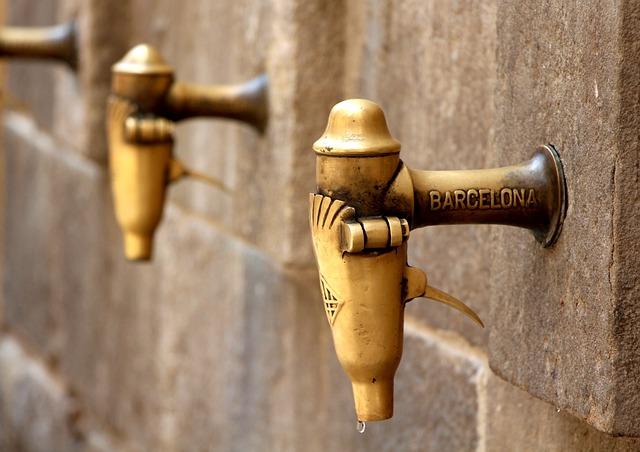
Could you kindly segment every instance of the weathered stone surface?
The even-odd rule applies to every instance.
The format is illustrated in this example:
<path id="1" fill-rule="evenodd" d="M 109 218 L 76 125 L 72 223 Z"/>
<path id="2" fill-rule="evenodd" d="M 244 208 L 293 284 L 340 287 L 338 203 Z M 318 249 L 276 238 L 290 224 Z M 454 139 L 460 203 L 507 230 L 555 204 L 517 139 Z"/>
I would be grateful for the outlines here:
<path id="1" fill-rule="evenodd" d="M 5 156 L 5 190 L 7 194 L 5 216 L 4 296 L 7 302 L 5 312 L 6 321 L 26 336 L 46 354 L 58 355 L 67 353 L 67 342 L 60 335 L 73 334 L 80 330 L 90 332 L 96 327 L 90 323 L 76 322 L 83 317 L 82 313 L 105 301 L 105 273 L 104 246 L 105 217 L 112 216 L 105 194 L 106 179 L 100 169 L 77 155 L 36 128 L 29 118 L 9 112 L 5 116 L 4 142 Z M 70 340 L 74 344 L 80 337 Z"/>
<path id="2" fill-rule="evenodd" d="M 496 229 L 491 266 L 490 362 L 493 369 L 507 380 L 548 401 L 579 416 L 597 428 L 610 433 L 640 435 L 639 370 L 637 282 L 638 272 L 637 117 L 638 67 L 635 35 L 638 29 L 637 8 L 630 3 L 575 5 L 552 1 L 541 4 L 505 2 L 498 7 L 498 80 L 496 98 L 497 147 L 501 164 L 526 158 L 537 144 L 550 142 L 558 146 L 567 176 L 569 207 L 562 234 L 556 246 L 545 250 L 530 239 L 525 231 Z"/>
<path id="3" fill-rule="evenodd" d="M 20 450 L 39 451 L 79 449 L 79 438 L 75 438 L 71 430 L 74 408 L 73 402 L 58 383 L 50 380 L 46 369 L 30 361 L 15 342 L 5 339 L 0 344 L 0 445 L 3 450 Z"/>
<path id="4" fill-rule="evenodd" d="M 6 224 L 5 320 L 14 331 L 34 346 L 38 352 L 67 375 L 72 386 L 82 398 L 87 407 L 120 435 L 130 433 L 144 445 L 158 433 L 149 426 L 156 423 L 165 397 L 159 397 L 163 372 L 160 333 L 157 264 L 145 267 L 125 263 L 107 194 L 105 175 L 99 167 L 74 155 L 72 151 L 56 149 L 56 143 L 37 130 L 27 118 L 9 114 L 6 120 L 5 134 L 7 193 L 11 193 L 7 203 Z"/>
<path id="5" fill-rule="evenodd" d="M 84 368 L 94 369 L 94 375 L 77 379 L 82 394 L 92 399 L 92 409 L 124 435 L 135 435 L 148 450 L 300 450 L 300 445 L 310 441 L 321 446 L 325 429 L 314 429 L 313 436 L 300 434 L 309 431 L 307 412 L 318 414 L 318 407 L 330 400 L 325 391 L 318 391 L 318 381 L 326 372 L 323 359 L 313 360 L 314 355 L 335 360 L 318 289 L 316 271 L 291 272 L 272 262 L 268 256 L 230 233 L 218 230 L 213 223 L 170 205 L 157 238 L 154 261 L 150 264 L 129 264 L 114 255 L 109 305 L 104 308 L 98 334 L 101 360 L 86 363 Z M 346 385 L 339 389 L 345 395 L 350 388 Z M 82 368 L 78 365 L 72 372 L 79 375 Z"/>
<path id="6" fill-rule="evenodd" d="M 544 450 L 550 452 L 578 451 L 585 452 L 628 452 L 640 450 L 640 439 L 613 437 L 601 432 L 563 411 L 558 411 L 555 407 L 536 398 L 498 378 L 489 372 L 487 387 L 488 410 L 486 416 L 486 448 L 488 452 L 495 451 L 516 450 L 524 452 Z"/>
<path id="7" fill-rule="evenodd" d="M 321 436 L 322 428 L 308 436 L 300 434 L 299 429 L 309 433 L 306 423 L 313 422 L 314 416 L 298 416 L 308 411 L 315 412 L 327 394 L 317 390 L 322 360 L 312 360 L 313 356 L 327 354 L 328 332 L 322 330 L 324 318 L 320 300 L 315 295 L 317 276 L 309 272 L 305 275 L 291 274 L 275 266 L 260 253 L 239 243 L 228 242 L 230 246 L 211 249 L 207 252 L 216 258 L 208 260 L 209 277 L 197 284 L 185 272 L 184 285 L 178 284 L 169 292 L 181 299 L 181 307 L 168 302 L 163 317 L 165 321 L 167 360 L 172 371 L 171 379 L 166 381 L 173 396 L 166 414 L 166 420 L 172 435 L 165 443 L 169 450 L 298 450 L 303 444 Z M 219 284 L 222 268 L 226 284 Z M 252 281 L 243 286 L 235 281 Z M 317 389 L 308 392 L 309 386 Z"/>
<path id="8" fill-rule="evenodd" d="M 619 13 L 621 17 L 620 48 L 624 63 L 620 70 L 620 127 L 616 135 L 618 149 L 614 175 L 613 228 L 612 237 L 614 244 L 610 273 L 616 302 L 613 327 L 617 352 L 615 356 L 615 369 L 616 393 L 615 397 L 616 415 L 612 432 L 628 433 L 633 431 L 635 435 L 640 436 L 638 421 L 640 417 L 640 333 L 637 328 L 640 317 L 640 274 L 640 194 L 638 188 L 640 138 L 637 133 L 640 128 L 640 106 L 637 101 L 640 90 L 640 63 L 637 48 L 640 37 L 640 7 L 634 2 L 625 0 Z"/>
<path id="9" fill-rule="evenodd" d="M 346 97 L 368 97 L 383 106 L 392 133 L 402 144 L 402 160 L 411 167 L 419 169 L 457 169 L 489 167 L 495 164 L 493 143 L 495 67 L 495 2 L 426 2 L 417 0 L 350 2 L 348 20 L 350 29 L 346 43 Z M 415 231 L 410 240 L 410 263 L 425 270 L 432 284 L 449 292 L 468 303 L 485 319 L 488 313 L 490 272 L 486 263 L 490 253 L 489 226 L 457 226 Z M 423 300 L 411 303 L 407 313 L 439 328 L 456 330 L 476 344 L 486 344 L 487 335 L 456 311 Z"/>
<path id="10" fill-rule="evenodd" d="M 109 409 L 124 401 L 113 394 L 127 394 L 121 381 L 108 381 L 114 386 L 105 386 L 103 376 L 134 368 L 127 361 L 126 346 L 143 334 L 134 335 L 130 332 L 142 329 L 136 324 L 126 331 L 118 330 L 130 314 L 109 293 L 113 265 L 109 257 L 120 250 L 106 188 L 106 179 L 102 169 L 60 145 L 36 128 L 30 119 L 13 113 L 5 114 L 5 193 L 11 193 L 6 202 L 5 223 L 4 289 L 5 309 L 4 322 L 47 362 L 67 376 L 72 388 L 83 400 L 83 408 L 102 417 L 106 409 L 99 410 L 100 402 L 109 402 Z M 152 349 L 148 346 L 136 351 L 145 355 Z M 133 302 L 133 308 L 144 308 L 145 304 Z M 137 353 L 132 359 L 136 364 L 140 359 Z M 154 287 L 154 281 L 149 280 L 146 287 Z M 119 348 L 112 352 L 113 343 Z M 138 383 L 137 387 L 147 387 Z"/>
<path id="11" fill-rule="evenodd" d="M 104 452 L 116 450 L 125 452 L 137 450 L 122 443 L 95 429 L 90 430 L 76 401 L 68 392 L 63 383 L 51 376 L 49 370 L 39 362 L 33 360 L 17 342 L 5 336 L 0 341 L 0 447 L 3 451 L 48 452 L 53 451 Z"/>

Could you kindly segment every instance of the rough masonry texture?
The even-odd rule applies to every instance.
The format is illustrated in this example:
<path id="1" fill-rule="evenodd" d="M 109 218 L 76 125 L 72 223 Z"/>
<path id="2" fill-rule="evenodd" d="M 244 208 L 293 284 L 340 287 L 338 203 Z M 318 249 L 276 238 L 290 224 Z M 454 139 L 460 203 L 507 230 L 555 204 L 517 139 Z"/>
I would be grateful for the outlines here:
<path id="1" fill-rule="evenodd" d="M 640 159 L 638 153 L 638 102 L 640 87 L 638 80 L 638 6 L 634 1 L 606 5 L 594 2 L 591 7 L 555 2 L 536 5 L 524 2 L 505 2 L 498 11 L 496 147 L 501 164 L 523 159 L 538 143 L 549 142 L 556 145 L 564 162 L 568 186 L 569 208 L 559 242 L 550 249 L 541 249 L 522 231 L 495 228 L 491 270 L 490 364 L 498 374 L 535 395 L 573 413 L 598 428 L 611 434 L 640 436 L 640 347 L 638 279 L 640 241 L 638 183 Z"/>
<path id="2" fill-rule="evenodd" d="M 0 447 L 4 451 L 366 451 L 639 450 L 640 440 L 611 437 L 598 430 L 629 434 L 637 417 L 636 321 L 637 225 L 637 127 L 636 24 L 633 2 L 605 6 L 593 1 L 576 8 L 551 0 L 544 7 L 522 2 L 424 0 L 190 0 L 60 0 L 53 2 L 6 0 L 7 20 L 15 24 L 49 24 L 76 16 L 81 26 L 79 77 L 62 67 L 9 62 L 2 120 L 2 288 L 0 344 Z M 420 299 L 408 304 L 404 356 L 397 375 L 395 417 L 386 423 L 370 423 L 364 436 L 357 433 L 350 385 L 337 361 L 322 304 L 307 223 L 307 195 L 315 189 L 312 143 L 322 133 L 330 106 L 346 97 L 368 97 L 384 106 L 391 131 L 403 144 L 403 159 L 412 167 L 428 169 L 476 168 L 521 161 L 539 144 L 551 140 L 566 158 L 571 203 L 564 234 L 556 247 L 543 251 L 527 232 L 487 226 L 444 227 L 418 231 L 412 236 L 410 263 L 426 270 L 432 283 L 463 299 L 486 320 L 490 328 L 482 331 L 458 313 Z M 153 261 L 145 265 L 125 262 L 112 210 L 105 153 L 103 114 L 111 64 L 139 41 L 157 46 L 182 79 L 203 83 L 238 83 L 266 70 L 270 79 L 270 123 L 264 136 L 231 121 L 190 121 L 179 126 L 175 153 L 193 168 L 219 178 L 234 190 L 229 195 L 188 180 L 172 186 L 163 222 L 157 233 Z M 499 373 L 526 392 L 492 374 L 488 362 Z"/>

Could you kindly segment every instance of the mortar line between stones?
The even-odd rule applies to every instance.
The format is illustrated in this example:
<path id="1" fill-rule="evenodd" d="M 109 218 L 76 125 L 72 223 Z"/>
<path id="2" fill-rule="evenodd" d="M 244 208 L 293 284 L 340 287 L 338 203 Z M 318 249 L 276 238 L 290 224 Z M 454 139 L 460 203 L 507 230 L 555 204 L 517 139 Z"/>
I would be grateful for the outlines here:
<path id="1" fill-rule="evenodd" d="M 3 318 L 2 330 L 0 334 L 0 344 L 6 343 L 10 343 L 16 346 L 24 357 L 35 365 L 41 367 L 53 384 L 66 393 L 68 385 L 62 375 L 48 362 L 46 358 L 28 339 L 18 332 L 12 330 L 11 326 Z"/>
<path id="2" fill-rule="evenodd" d="M 76 392 L 68 382 L 64 375 L 49 365 L 42 354 L 32 348 L 28 342 L 18 334 L 15 333 L 5 326 L 0 334 L 0 349 L 6 346 L 14 348 L 23 364 L 20 369 L 24 372 L 29 372 L 29 366 L 33 366 L 30 376 L 35 376 L 41 390 L 50 392 L 55 391 L 68 401 L 68 410 L 78 409 L 80 415 L 74 422 L 74 428 L 79 430 L 85 438 L 88 445 L 98 445 L 106 443 L 121 446 L 127 445 L 129 450 L 139 450 L 136 445 L 129 442 L 124 436 L 113 429 L 89 412 Z M 4 365 L 4 358 L 0 356 L 0 368 Z"/>
<path id="3" fill-rule="evenodd" d="M 489 369 L 487 355 L 482 349 L 469 343 L 466 339 L 454 332 L 436 329 L 423 324 L 407 316 L 405 320 L 405 332 L 409 335 L 416 337 L 436 346 L 439 350 L 457 357 L 468 360 L 476 365 L 476 371 L 473 378 L 477 396 L 476 427 L 477 442 L 476 447 L 476 452 L 486 452 L 486 426 L 488 405 L 487 394 L 487 381 Z"/>
<path id="4" fill-rule="evenodd" d="M 72 150 L 73 146 L 63 142 L 57 137 L 40 128 L 36 121 L 30 116 L 14 111 L 8 110 L 4 112 L 3 121 L 6 127 L 12 132 L 44 154 L 63 159 L 68 164 L 72 167 L 80 171 L 87 172 L 101 172 L 105 169 L 95 161 L 76 150 Z"/>
<path id="5" fill-rule="evenodd" d="M 488 368 L 488 361 L 486 353 L 480 348 L 469 343 L 466 339 L 454 332 L 436 329 L 417 321 L 410 317 L 405 318 L 405 332 L 409 334 L 423 339 L 430 343 L 435 343 L 442 349 L 452 355 L 465 358 L 475 362 L 478 367 Z"/>
<path id="6" fill-rule="evenodd" d="M 478 442 L 477 443 L 476 452 L 486 452 L 487 448 L 487 430 L 488 406 L 488 399 L 487 388 L 489 367 L 487 366 L 478 371 L 476 381 L 477 405 L 477 421 L 476 425 Z"/>
<path id="7" fill-rule="evenodd" d="M 75 144 L 72 142 L 67 142 L 63 136 L 56 134 L 53 128 L 47 128 L 42 125 L 32 110 L 25 104 L 20 103 L 20 100 L 16 99 L 11 96 L 11 93 L 5 92 L 5 101 L 3 114 L 9 113 L 11 114 L 18 115 L 33 123 L 36 129 L 40 130 L 43 133 L 50 136 L 63 143 L 65 147 L 75 148 Z"/>
<path id="8" fill-rule="evenodd" d="M 196 221 L 201 222 L 214 229 L 220 232 L 256 253 L 262 255 L 268 259 L 282 270 L 287 272 L 294 271 L 304 271 L 317 270 L 315 263 L 291 262 L 284 261 L 277 256 L 263 249 L 256 244 L 250 241 L 245 237 L 233 231 L 230 227 L 215 219 L 209 216 L 194 210 L 176 201 L 171 200 L 167 203 L 181 212 L 181 214 L 192 218 Z"/>

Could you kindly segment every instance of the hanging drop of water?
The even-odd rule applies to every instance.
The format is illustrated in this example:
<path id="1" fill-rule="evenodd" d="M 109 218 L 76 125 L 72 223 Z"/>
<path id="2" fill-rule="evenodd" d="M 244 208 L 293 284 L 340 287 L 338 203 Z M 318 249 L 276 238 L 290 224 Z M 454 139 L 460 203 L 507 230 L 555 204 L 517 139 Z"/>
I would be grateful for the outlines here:
<path id="1" fill-rule="evenodd" d="M 357 423 L 357 431 L 362 434 L 365 432 L 366 428 L 366 422 L 358 420 Z"/>

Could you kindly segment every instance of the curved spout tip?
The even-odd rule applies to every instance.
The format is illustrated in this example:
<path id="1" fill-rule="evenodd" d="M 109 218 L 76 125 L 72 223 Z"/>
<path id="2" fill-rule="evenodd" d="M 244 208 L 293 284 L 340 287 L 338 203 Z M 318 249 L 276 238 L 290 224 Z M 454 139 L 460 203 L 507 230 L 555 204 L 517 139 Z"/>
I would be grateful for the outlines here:
<path id="1" fill-rule="evenodd" d="M 152 238 L 149 236 L 132 233 L 124 233 L 124 250 L 126 259 L 130 261 L 148 261 L 151 259 L 152 251 Z"/>
<path id="2" fill-rule="evenodd" d="M 388 419 L 393 416 L 393 398 L 394 384 L 393 379 L 389 380 L 383 380 L 372 378 L 372 380 L 364 382 L 353 382 L 352 386 L 355 404 L 357 419 L 360 421 L 380 421 Z"/>

